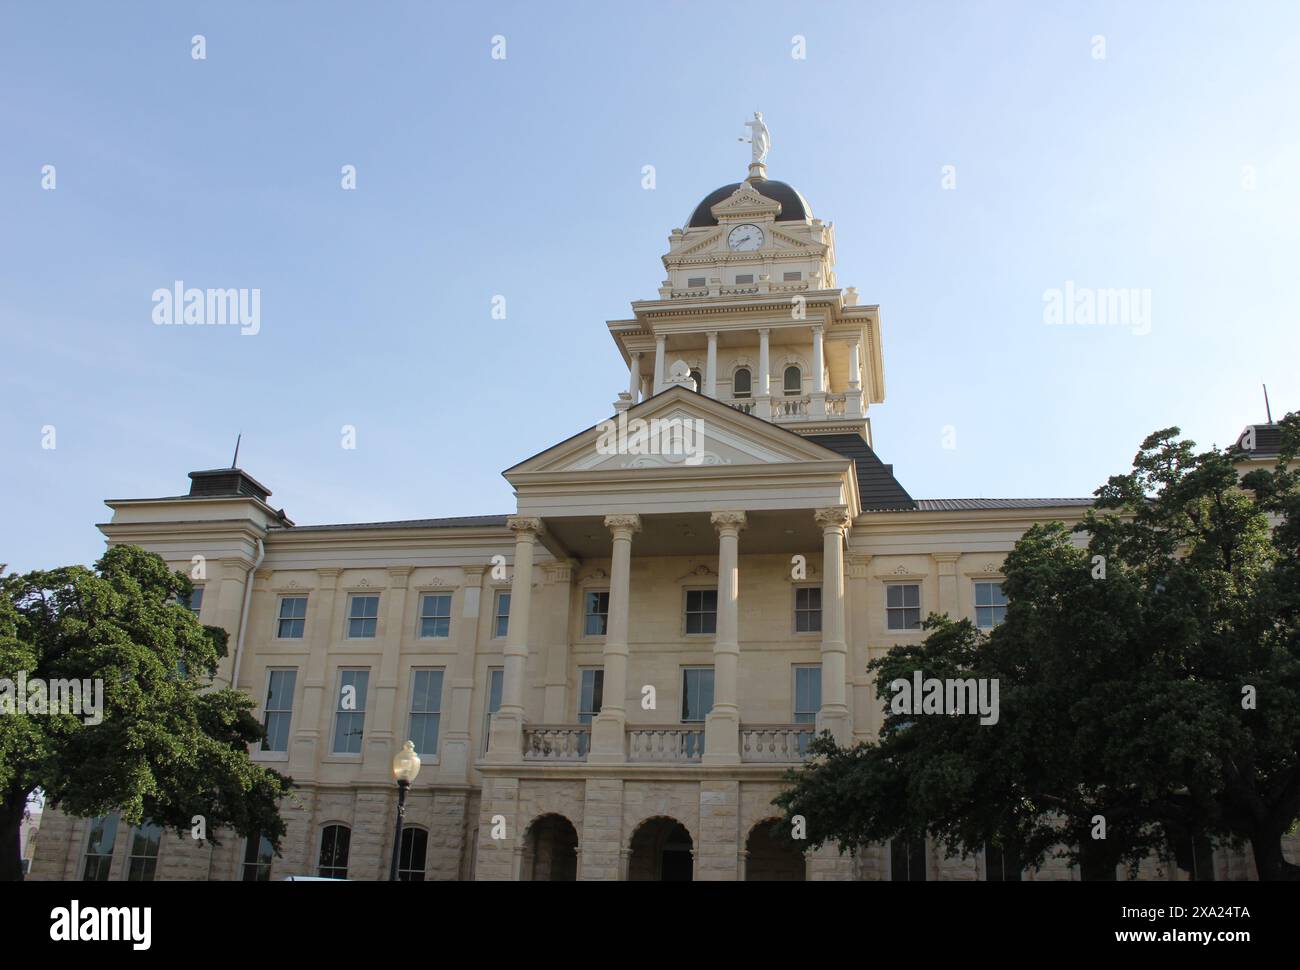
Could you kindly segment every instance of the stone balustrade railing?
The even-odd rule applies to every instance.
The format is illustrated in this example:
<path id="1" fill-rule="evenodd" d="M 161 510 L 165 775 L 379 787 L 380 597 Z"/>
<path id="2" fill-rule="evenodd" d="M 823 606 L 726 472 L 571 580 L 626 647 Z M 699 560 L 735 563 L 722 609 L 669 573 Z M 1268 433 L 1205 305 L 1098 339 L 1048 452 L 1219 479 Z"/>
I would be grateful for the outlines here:
<path id="1" fill-rule="evenodd" d="M 741 726 L 741 758 L 743 762 L 796 763 L 805 759 L 808 743 L 813 738 L 814 728 L 812 724 L 754 724 Z"/>
<path id="2" fill-rule="evenodd" d="M 525 725 L 524 730 L 524 761 L 564 762 L 581 762 L 586 760 L 590 745 L 590 727 L 586 725 Z"/>
<path id="3" fill-rule="evenodd" d="M 704 751 L 704 727 L 664 725 L 666 726 L 628 727 L 628 761 L 636 762 L 698 763 L 702 758 Z"/>
<path id="4" fill-rule="evenodd" d="M 772 404 L 773 412 L 777 419 L 792 417 L 805 417 L 809 415 L 810 401 L 809 396 L 792 396 L 788 397 L 772 397 Z"/>

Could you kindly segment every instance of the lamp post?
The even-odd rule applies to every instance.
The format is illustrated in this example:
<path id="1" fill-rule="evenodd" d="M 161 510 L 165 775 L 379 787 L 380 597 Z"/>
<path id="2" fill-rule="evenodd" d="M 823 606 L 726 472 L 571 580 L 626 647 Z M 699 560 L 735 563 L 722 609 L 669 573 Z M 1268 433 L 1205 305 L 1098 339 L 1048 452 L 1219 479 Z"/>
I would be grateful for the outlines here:
<path id="1" fill-rule="evenodd" d="M 402 750 L 393 758 L 392 769 L 399 790 L 399 798 L 390 877 L 391 881 L 398 881 L 398 874 L 406 796 L 411 784 L 419 773 L 421 761 L 415 751 L 413 742 L 409 740 L 404 743 Z"/>

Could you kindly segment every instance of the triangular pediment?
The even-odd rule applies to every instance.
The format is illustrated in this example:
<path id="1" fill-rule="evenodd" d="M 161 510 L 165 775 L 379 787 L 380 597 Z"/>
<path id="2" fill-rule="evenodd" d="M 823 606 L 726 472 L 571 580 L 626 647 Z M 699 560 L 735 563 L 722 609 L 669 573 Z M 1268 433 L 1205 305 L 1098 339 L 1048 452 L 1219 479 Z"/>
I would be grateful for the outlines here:
<path id="1" fill-rule="evenodd" d="M 742 182 L 738 188 L 727 198 L 712 206 L 710 210 L 713 216 L 721 221 L 726 217 L 759 217 L 768 215 L 775 216 L 781 212 L 782 206 L 777 202 L 761 194 L 748 182 Z"/>
<path id="2" fill-rule="evenodd" d="M 507 470 L 507 480 L 517 473 L 554 472 L 600 472 L 647 468 L 777 465 L 810 462 L 842 463 L 844 459 L 835 452 L 766 421 L 750 416 L 728 405 L 684 388 L 671 388 Z"/>

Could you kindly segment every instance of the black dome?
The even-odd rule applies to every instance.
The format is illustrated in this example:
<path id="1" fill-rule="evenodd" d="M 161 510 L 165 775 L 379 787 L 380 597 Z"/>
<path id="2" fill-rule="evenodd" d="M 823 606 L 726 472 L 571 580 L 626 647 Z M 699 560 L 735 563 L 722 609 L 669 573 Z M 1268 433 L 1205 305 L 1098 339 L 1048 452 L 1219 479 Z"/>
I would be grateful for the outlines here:
<path id="1" fill-rule="evenodd" d="M 754 178 L 749 182 L 759 194 L 780 204 L 782 209 L 776 217 L 776 221 L 802 221 L 811 217 L 811 208 L 799 192 L 787 183 L 773 180 Z M 743 183 L 737 182 L 718 188 L 705 197 L 694 210 L 687 224 L 687 228 L 701 227 L 718 225 L 718 221 L 711 213 L 711 207 L 731 196 Z"/>

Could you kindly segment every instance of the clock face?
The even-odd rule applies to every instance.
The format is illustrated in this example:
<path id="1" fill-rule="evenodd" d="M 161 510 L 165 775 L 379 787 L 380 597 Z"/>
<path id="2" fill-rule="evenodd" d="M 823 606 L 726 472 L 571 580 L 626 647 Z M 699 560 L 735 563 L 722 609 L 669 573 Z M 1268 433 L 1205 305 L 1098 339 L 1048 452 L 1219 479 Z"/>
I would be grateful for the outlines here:
<path id="1" fill-rule="evenodd" d="M 763 231 L 757 226 L 750 224 L 742 224 L 732 229 L 728 235 L 728 244 L 730 249 L 737 252 L 754 251 L 762 247 L 765 237 Z"/>

